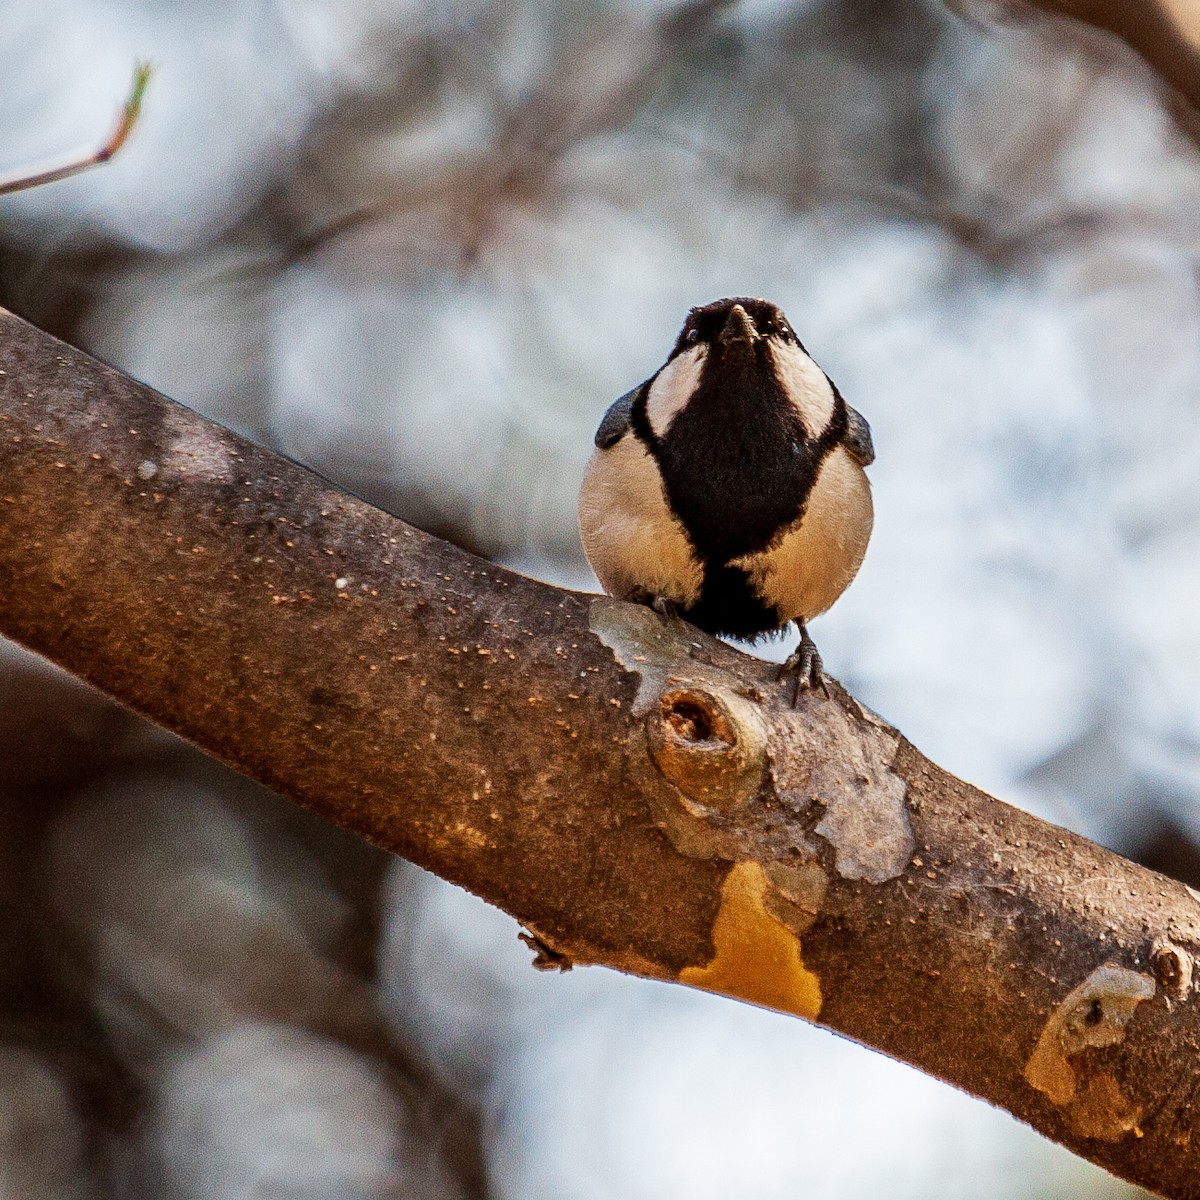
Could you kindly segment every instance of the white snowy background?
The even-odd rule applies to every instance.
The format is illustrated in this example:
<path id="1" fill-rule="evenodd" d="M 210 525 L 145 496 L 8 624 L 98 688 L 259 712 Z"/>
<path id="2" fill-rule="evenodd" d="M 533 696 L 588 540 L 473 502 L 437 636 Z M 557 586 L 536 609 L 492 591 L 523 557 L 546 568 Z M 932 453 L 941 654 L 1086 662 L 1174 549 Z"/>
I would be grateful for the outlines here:
<path id="1" fill-rule="evenodd" d="M 877 529 L 860 579 L 814 630 L 829 668 L 940 763 L 999 795 L 1154 864 L 1192 870 L 1200 834 L 1200 297 L 1200 152 L 1173 121 L 1153 73 L 1117 41 L 1007 5 L 851 0 L 676 5 L 632 0 L 209 0 L 0 0 L 0 169 L 101 139 L 138 56 L 155 63 L 142 126 L 120 158 L 98 172 L 0 201 L 0 301 L 181 400 L 458 543 L 545 579 L 592 587 L 575 534 L 574 494 L 606 403 L 659 366 L 689 305 L 740 292 L 772 297 L 875 432 Z M 14 647 L 0 647 L 0 1200 L 488 1200 L 1102 1198 L 1134 1193 L 983 1104 L 796 1020 L 591 968 L 549 978 L 533 971 L 512 920 L 417 869 L 363 846 L 232 775 Z"/>

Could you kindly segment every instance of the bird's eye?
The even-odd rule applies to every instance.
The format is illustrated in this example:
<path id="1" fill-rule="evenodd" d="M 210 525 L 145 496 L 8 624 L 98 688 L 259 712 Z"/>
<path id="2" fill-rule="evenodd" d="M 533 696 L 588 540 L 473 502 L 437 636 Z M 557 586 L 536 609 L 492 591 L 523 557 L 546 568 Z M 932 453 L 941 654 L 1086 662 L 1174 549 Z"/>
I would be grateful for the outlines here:
<path id="1" fill-rule="evenodd" d="M 689 330 L 686 336 L 687 343 L 692 344 L 698 342 L 700 338 L 700 334 L 698 329 L 694 328 Z"/>

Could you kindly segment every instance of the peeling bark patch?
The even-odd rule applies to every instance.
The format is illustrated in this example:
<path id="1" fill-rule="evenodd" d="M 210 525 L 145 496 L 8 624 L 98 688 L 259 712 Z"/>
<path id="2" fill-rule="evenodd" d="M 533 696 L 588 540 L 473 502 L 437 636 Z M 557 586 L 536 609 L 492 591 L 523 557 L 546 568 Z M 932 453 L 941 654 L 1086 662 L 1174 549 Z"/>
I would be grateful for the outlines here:
<path id="1" fill-rule="evenodd" d="M 215 482 L 229 482 L 233 479 L 235 459 L 233 448 L 221 431 L 201 421 L 188 411 L 172 407 L 165 412 L 163 436 L 163 470 L 181 477 L 197 477 Z M 153 474 L 157 474 L 160 468 L 158 464 L 150 463 L 154 468 Z"/>
<path id="2" fill-rule="evenodd" d="M 1139 1125 L 1143 1109 L 1130 1104 L 1122 1092 L 1116 1079 L 1110 1073 L 1100 1073 L 1089 1079 L 1076 1098 L 1067 1115 L 1068 1122 L 1074 1132 L 1083 1137 L 1115 1142 L 1130 1134 L 1141 1135 Z"/>
<path id="3" fill-rule="evenodd" d="M 655 703 L 670 677 L 683 673 L 730 690 L 738 686 L 739 681 L 728 672 L 692 659 L 689 653 L 697 639 L 704 636 L 681 621 L 661 618 L 647 606 L 617 600 L 604 596 L 596 596 L 589 607 L 589 628 L 612 652 L 621 667 L 640 675 L 640 682 L 634 705 L 634 713 L 641 716 Z"/>
<path id="4" fill-rule="evenodd" d="M 1141 1112 L 1128 1107 L 1114 1078 L 1099 1074 L 1088 1080 L 1079 1092 L 1076 1071 L 1070 1060 L 1090 1048 L 1112 1046 L 1124 1040 L 1126 1027 L 1138 1004 L 1155 996 L 1156 987 L 1153 978 L 1108 962 L 1094 970 L 1082 983 L 1070 992 L 1049 1017 L 1036 1046 L 1023 1071 L 1027 1082 L 1059 1106 L 1072 1105 L 1068 1120 L 1086 1125 L 1092 1132 L 1077 1128 L 1083 1136 L 1115 1139 L 1134 1129 Z"/>
<path id="5" fill-rule="evenodd" d="M 721 903 L 712 931 L 715 955 L 706 966 L 684 968 L 679 981 L 695 987 L 735 997 L 757 1005 L 816 1020 L 822 1001 L 819 979 L 802 962 L 800 939 L 767 909 L 768 881 L 761 865 L 755 862 L 739 862 L 731 869 L 724 882 Z"/>
<path id="6" fill-rule="evenodd" d="M 803 934 L 811 927 L 820 913 L 828 887 L 828 876 L 818 863 L 788 864 L 769 861 L 765 866 L 765 874 L 771 886 L 766 895 L 766 906 L 769 912 L 798 934 Z"/>
<path id="7" fill-rule="evenodd" d="M 798 714 L 780 725 L 785 751 L 772 756 L 777 768 L 776 786 L 803 810 L 816 803 L 826 810 L 814 830 L 833 847 L 836 871 L 844 878 L 879 883 L 901 876 L 912 855 L 915 843 L 905 804 L 907 784 L 891 767 L 899 742 L 899 734 L 884 723 L 856 721 L 835 699 L 829 699 L 826 719 L 816 723 Z"/>

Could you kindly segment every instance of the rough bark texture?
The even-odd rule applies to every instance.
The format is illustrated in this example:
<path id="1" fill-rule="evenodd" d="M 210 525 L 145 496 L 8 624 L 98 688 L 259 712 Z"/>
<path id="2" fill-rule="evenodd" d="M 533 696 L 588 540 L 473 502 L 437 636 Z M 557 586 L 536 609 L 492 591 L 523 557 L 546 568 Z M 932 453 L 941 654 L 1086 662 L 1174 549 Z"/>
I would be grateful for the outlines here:
<path id="1" fill-rule="evenodd" d="M 1200 1139 L 1191 1144 L 1191 1111 L 1200 1080 L 1200 1021 L 1192 987 L 1193 957 L 1200 943 L 1200 902 L 1189 889 L 992 799 L 942 771 L 835 684 L 791 708 L 770 667 L 642 608 L 552 588 L 508 573 L 421 533 L 5 314 L 0 316 L 0 630 L 312 810 L 468 888 L 512 913 L 529 928 L 542 965 L 593 963 L 700 986 L 802 1015 L 939 1076 L 1008 1110 L 1095 1163 L 1171 1197 L 1200 1197 Z"/>

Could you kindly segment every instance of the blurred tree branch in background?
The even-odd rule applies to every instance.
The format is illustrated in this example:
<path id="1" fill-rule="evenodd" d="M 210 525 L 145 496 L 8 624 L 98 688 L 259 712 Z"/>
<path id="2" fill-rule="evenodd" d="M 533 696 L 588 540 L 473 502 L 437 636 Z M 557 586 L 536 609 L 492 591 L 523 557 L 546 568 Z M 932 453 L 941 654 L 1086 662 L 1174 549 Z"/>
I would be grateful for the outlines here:
<path id="1" fill-rule="evenodd" d="M 924 1069 L 1004 1108 L 1093 1162 L 1170 1197 L 1200 1197 L 1191 1110 L 1200 1081 L 1192 971 L 1200 936 L 1200 899 L 1189 889 L 987 796 L 941 770 L 835 684 L 791 710 L 773 667 L 637 607 L 547 586 L 494 567 L 377 510 L 6 314 L 0 318 L 0 630 L 327 819 L 473 890 L 523 921 L 542 967 L 592 963 L 715 991 L 800 1015 Z"/>
<path id="2" fill-rule="evenodd" d="M 1135 0 L 1032 0 L 1041 9 L 1078 19 L 1118 35 L 1138 52 L 1188 103 L 1187 107 L 1177 107 L 1177 115 L 1194 135 L 1199 129 L 1195 110 L 1200 104 L 1200 11 L 1186 0 L 1153 0 L 1149 3 L 1140 3 Z"/>

